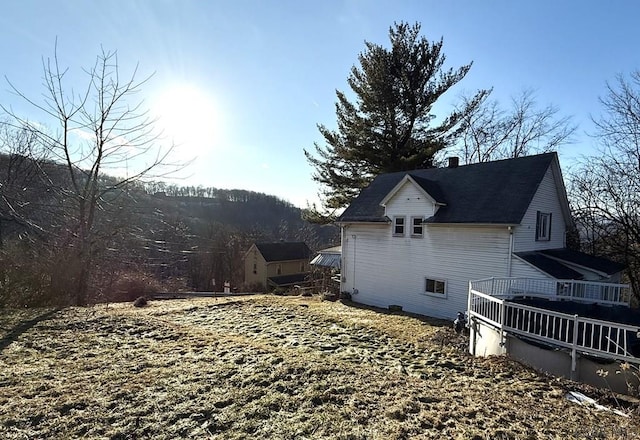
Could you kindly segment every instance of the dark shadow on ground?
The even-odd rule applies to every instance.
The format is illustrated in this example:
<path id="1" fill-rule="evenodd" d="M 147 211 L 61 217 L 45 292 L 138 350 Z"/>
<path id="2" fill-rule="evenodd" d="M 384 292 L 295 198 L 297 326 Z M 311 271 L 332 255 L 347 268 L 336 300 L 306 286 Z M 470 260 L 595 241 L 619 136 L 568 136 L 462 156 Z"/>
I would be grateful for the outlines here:
<path id="1" fill-rule="evenodd" d="M 35 318 L 22 322 L 16 326 L 0 339 L 0 353 L 4 350 L 22 334 L 40 322 L 48 319 L 55 314 L 63 308 L 56 308 L 35 317 Z"/>
<path id="2" fill-rule="evenodd" d="M 341 299 L 340 302 L 345 305 L 351 307 L 358 309 L 374 311 L 375 312 L 388 315 L 407 316 L 429 324 L 436 327 L 452 327 L 452 321 L 444 319 L 436 318 L 418 314 L 404 311 L 392 310 L 384 308 L 367 305 L 349 300 Z"/>

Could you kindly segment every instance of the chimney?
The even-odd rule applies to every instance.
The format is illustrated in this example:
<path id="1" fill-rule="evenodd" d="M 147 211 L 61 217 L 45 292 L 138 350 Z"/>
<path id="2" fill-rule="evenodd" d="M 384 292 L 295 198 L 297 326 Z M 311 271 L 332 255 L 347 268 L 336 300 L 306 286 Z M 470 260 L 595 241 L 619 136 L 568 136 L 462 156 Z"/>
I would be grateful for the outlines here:
<path id="1" fill-rule="evenodd" d="M 459 158 L 457 157 L 449 157 L 448 160 L 448 168 L 457 168 L 459 165 Z"/>

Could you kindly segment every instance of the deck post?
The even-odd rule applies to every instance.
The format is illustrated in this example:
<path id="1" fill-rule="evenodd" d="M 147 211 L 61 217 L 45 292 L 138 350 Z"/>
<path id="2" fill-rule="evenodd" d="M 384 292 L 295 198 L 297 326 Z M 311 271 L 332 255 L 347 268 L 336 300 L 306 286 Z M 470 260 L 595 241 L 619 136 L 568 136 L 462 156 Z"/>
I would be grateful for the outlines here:
<path id="1" fill-rule="evenodd" d="M 574 381 L 578 379 L 577 377 L 577 353 L 578 331 L 579 317 L 576 313 L 574 316 L 573 337 L 571 353 L 571 366 L 570 379 Z"/>
<path id="2" fill-rule="evenodd" d="M 506 299 L 501 299 L 499 305 L 500 303 L 499 313 L 500 335 L 500 346 L 503 347 L 505 346 L 506 337 L 504 329 L 505 323 L 505 305 Z"/>

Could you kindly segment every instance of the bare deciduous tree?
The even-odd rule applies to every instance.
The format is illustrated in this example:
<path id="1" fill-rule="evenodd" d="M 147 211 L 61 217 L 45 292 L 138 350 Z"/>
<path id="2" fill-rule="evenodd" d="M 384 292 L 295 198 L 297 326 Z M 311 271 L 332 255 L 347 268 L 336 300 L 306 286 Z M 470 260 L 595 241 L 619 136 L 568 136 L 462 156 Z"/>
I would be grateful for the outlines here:
<path id="1" fill-rule="evenodd" d="M 464 163 L 485 162 L 500 159 L 521 157 L 534 153 L 541 153 L 556 150 L 560 145 L 570 142 L 576 127 L 572 125 L 570 117 L 558 117 L 558 110 L 554 105 L 538 108 L 533 91 L 525 90 L 518 96 L 511 99 L 511 108 L 504 110 L 496 100 L 485 99 L 483 103 L 464 116 L 462 134 L 459 144 L 453 149 L 461 158 Z M 470 101 L 467 97 L 462 101 Z"/>
<path id="2" fill-rule="evenodd" d="M 56 50 L 53 59 L 43 59 L 43 68 L 45 89 L 43 102 L 34 101 L 9 82 L 14 93 L 40 111 L 49 123 L 53 121 L 57 129 L 53 132 L 44 128 L 42 122 L 35 123 L 5 107 L 5 112 L 11 116 L 13 126 L 23 128 L 36 135 L 39 141 L 46 149 L 50 158 L 64 166 L 67 183 L 55 187 L 61 194 L 67 213 L 59 233 L 68 248 L 68 267 L 75 268 L 69 276 L 71 301 L 76 304 L 85 304 L 95 255 L 104 244 L 104 236 L 114 232 L 99 228 L 99 217 L 107 211 L 119 208 L 121 200 L 127 196 L 130 184 L 145 178 L 157 178 L 176 171 L 180 164 L 168 163 L 172 145 L 164 148 L 147 112 L 143 111 L 141 101 L 132 101 L 142 85 L 149 79 L 136 80 L 137 69 L 125 80 L 120 74 L 117 53 L 102 50 L 92 67 L 85 70 L 88 84 L 79 95 L 66 82 L 67 69 L 61 68 Z M 105 173 L 121 178 L 105 178 Z"/>
<path id="3" fill-rule="evenodd" d="M 43 230 L 34 214 L 35 209 L 44 207 L 40 203 L 42 189 L 43 167 L 46 161 L 46 152 L 38 141 L 37 134 L 27 128 L 17 128 L 12 126 L 6 121 L 0 121 L 0 249 L 4 243 L 5 227 L 19 231 L 22 235 L 26 236 L 33 232 Z"/>
<path id="4" fill-rule="evenodd" d="M 607 84 L 607 95 L 600 99 L 604 112 L 600 118 L 594 119 L 597 129 L 596 136 L 600 144 L 598 154 L 584 159 L 571 178 L 571 197 L 575 214 L 584 239 L 591 251 L 626 264 L 628 268 L 627 274 L 636 298 L 640 298 L 640 71 L 635 71 L 627 78 L 621 75 L 617 77 L 614 84 Z"/>

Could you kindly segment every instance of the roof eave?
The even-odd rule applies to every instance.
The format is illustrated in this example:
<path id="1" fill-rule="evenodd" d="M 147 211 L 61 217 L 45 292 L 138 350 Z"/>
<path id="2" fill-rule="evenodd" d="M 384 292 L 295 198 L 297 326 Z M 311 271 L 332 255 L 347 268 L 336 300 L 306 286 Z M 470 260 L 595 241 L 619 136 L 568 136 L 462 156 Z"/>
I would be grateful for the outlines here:
<path id="1" fill-rule="evenodd" d="M 471 226 L 494 227 L 514 227 L 519 226 L 519 223 L 501 223 L 479 222 L 433 222 L 425 221 L 423 224 L 430 226 Z"/>
<path id="2" fill-rule="evenodd" d="M 346 221 L 336 221 L 335 224 L 339 226 L 349 225 L 351 224 L 355 224 L 380 225 L 386 225 L 391 223 L 390 220 L 372 221 L 363 221 L 353 220 L 350 220 Z"/>

